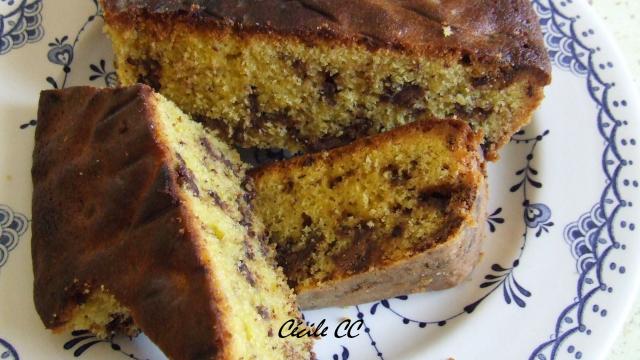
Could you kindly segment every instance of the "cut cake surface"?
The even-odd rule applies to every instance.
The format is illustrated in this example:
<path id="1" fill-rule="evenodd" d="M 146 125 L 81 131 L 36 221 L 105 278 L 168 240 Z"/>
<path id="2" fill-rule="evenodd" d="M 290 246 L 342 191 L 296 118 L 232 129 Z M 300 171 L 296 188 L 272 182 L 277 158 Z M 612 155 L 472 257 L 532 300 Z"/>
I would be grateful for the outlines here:
<path id="1" fill-rule="evenodd" d="M 338 146 L 359 137 L 385 131 L 428 115 L 439 119 L 457 117 L 484 131 L 484 147 L 489 157 L 526 123 L 543 96 L 543 86 L 550 82 L 550 67 L 536 16 L 528 0 L 351 0 L 246 1 L 236 0 L 101 0 L 105 11 L 106 29 L 113 42 L 119 79 L 125 84 L 144 82 L 154 87 L 200 120 L 219 131 L 235 144 L 246 147 L 278 147 L 293 150 L 315 150 Z"/>
<path id="2" fill-rule="evenodd" d="M 478 260 L 481 242 L 484 236 L 486 192 L 483 157 L 479 149 L 481 139 L 463 121 L 420 121 L 379 135 L 358 140 L 346 146 L 270 164 L 250 172 L 256 188 L 255 209 L 269 230 L 271 240 L 277 247 L 278 259 L 298 297 L 301 308 L 351 305 L 416 292 L 446 288 L 457 284 L 468 276 Z"/>

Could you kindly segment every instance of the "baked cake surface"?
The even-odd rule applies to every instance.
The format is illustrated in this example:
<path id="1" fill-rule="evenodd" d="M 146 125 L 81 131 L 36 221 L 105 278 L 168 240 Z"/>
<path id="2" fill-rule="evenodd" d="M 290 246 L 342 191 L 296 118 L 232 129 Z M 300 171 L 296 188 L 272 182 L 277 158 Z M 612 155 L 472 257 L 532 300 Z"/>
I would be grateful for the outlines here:
<path id="1" fill-rule="evenodd" d="M 478 260 L 481 241 L 484 236 L 486 194 L 483 159 L 479 149 L 481 139 L 463 121 L 421 121 L 375 136 L 358 140 L 350 145 L 274 163 L 250 172 L 256 188 L 255 208 L 270 233 L 270 239 L 277 247 L 278 260 L 297 294 L 300 307 L 307 308 L 356 304 L 414 292 L 451 287 L 466 278 Z"/>
<path id="2" fill-rule="evenodd" d="M 295 1 L 275 0 L 248 1 L 234 0 L 101 0 L 105 10 L 106 28 L 113 42 L 119 79 L 125 84 L 144 82 L 156 88 L 184 109 L 221 132 L 238 145 L 310 150 L 330 147 L 411 122 L 425 114 L 440 118 L 458 117 L 483 130 L 486 136 L 484 147 L 489 155 L 495 156 L 494 150 L 507 142 L 512 134 L 527 122 L 543 96 L 542 87 L 550 82 L 550 67 L 535 14 L 528 0 L 299 0 Z"/>
<path id="3" fill-rule="evenodd" d="M 34 272 L 34 299 L 37 310 L 46 327 L 58 331 L 88 328 L 102 338 L 121 333 L 134 336 L 140 329 L 172 359 L 308 359 L 312 357 L 310 339 L 278 338 L 278 328 L 288 319 L 300 317 L 291 289 L 287 285 L 281 270 L 275 267 L 273 249 L 264 243 L 264 227 L 250 208 L 244 168 L 235 152 L 149 87 L 139 85 L 127 88 L 101 90 L 89 87 L 42 91 L 40 99 L 32 173 L 34 186 L 32 251 Z"/>

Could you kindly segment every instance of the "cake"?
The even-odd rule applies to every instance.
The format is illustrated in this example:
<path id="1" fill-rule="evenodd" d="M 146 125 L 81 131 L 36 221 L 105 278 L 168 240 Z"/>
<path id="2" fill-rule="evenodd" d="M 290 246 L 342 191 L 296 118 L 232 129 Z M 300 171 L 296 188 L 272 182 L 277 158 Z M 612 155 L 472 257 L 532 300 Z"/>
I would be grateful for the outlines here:
<path id="1" fill-rule="evenodd" d="M 250 171 L 255 189 L 254 209 L 269 231 L 271 242 L 276 245 L 278 262 L 283 268 L 302 308 L 351 305 L 416 292 L 448 288 L 466 279 L 478 260 L 486 219 L 486 193 L 484 163 L 480 147 L 482 138 L 461 120 L 439 121 L 422 120 L 375 136 L 360 139 L 348 145 L 269 164 Z"/>
<path id="2" fill-rule="evenodd" d="M 509 141 L 510 136 L 527 123 L 543 96 L 543 87 L 550 82 L 550 67 L 536 16 L 528 0 L 479 1 L 475 0 L 260 0 L 101 0 L 106 22 L 106 31 L 112 40 L 118 76 L 122 84 L 145 83 L 155 88 L 197 119 L 216 129 L 229 141 L 243 147 L 282 148 L 294 151 L 315 151 L 345 144 L 356 138 L 388 130 L 426 116 L 463 119 L 484 133 L 483 147 L 490 158 L 496 158 L 496 150 Z"/>
<path id="3" fill-rule="evenodd" d="M 32 246 L 35 306 L 45 326 L 56 332 L 87 328 L 103 339 L 117 334 L 134 335 L 141 330 L 171 359 L 308 359 L 312 357 L 312 340 L 278 336 L 279 327 L 289 319 L 299 322 L 301 316 L 281 269 L 276 267 L 273 250 L 264 240 L 264 227 L 248 203 L 252 195 L 246 189 L 250 181 L 237 153 L 145 84 L 125 88 L 105 89 L 82 87 L 43 91 L 40 96 L 32 173 L 34 189 L 33 195 Z"/>

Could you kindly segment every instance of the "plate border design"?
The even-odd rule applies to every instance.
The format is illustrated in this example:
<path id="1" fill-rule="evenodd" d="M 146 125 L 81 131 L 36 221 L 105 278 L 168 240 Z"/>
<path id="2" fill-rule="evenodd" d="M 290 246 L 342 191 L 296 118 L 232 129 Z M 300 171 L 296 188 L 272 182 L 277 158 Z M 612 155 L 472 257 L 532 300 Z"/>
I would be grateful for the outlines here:
<path id="1" fill-rule="evenodd" d="M 626 271 L 624 265 L 605 262 L 612 251 L 626 251 L 626 245 L 616 240 L 614 229 L 634 231 L 636 224 L 623 222 L 613 224 L 620 208 L 632 205 L 623 198 L 618 189 L 623 183 L 619 177 L 622 167 L 633 165 L 633 161 L 624 159 L 618 150 L 618 131 L 628 123 L 614 116 L 615 108 L 628 106 L 626 100 L 610 101 L 608 93 L 615 84 L 604 81 L 600 71 L 613 67 L 613 63 L 596 64 L 592 58 L 601 48 L 588 46 L 580 39 L 594 34 L 593 30 L 589 29 L 579 34 L 575 28 L 579 15 L 570 18 L 560 8 L 570 8 L 581 1 L 569 0 L 530 0 L 539 18 L 549 55 L 554 66 L 586 80 L 587 91 L 598 108 L 597 126 L 604 143 L 604 149 L 600 161 L 607 183 L 601 194 L 600 199 L 590 210 L 579 216 L 578 220 L 570 223 L 564 228 L 563 236 L 576 262 L 576 268 L 579 276 L 576 285 L 576 298 L 557 315 L 552 336 L 532 349 L 529 360 L 550 360 L 559 358 L 561 348 L 576 334 L 582 333 L 591 334 L 583 315 L 590 310 L 605 318 L 606 310 L 590 303 L 591 296 L 599 292 L 612 292 L 612 288 L 604 283 L 602 273 L 613 270 L 622 276 Z M 74 48 L 84 30 L 100 13 L 97 9 L 95 14 L 87 20 L 78 32 L 73 44 L 65 45 L 66 39 L 62 38 L 49 45 L 48 60 L 62 67 L 63 75 L 60 84 L 51 76 L 45 80 L 55 88 L 66 86 L 67 76 L 71 70 Z M 113 80 L 114 73 L 105 69 L 103 60 L 99 65 L 91 63 L 90 68 L 94 73 L 89 80 L 94 81 L 102 79 L 108 87 Z M 0 352 L 3 346 L 9 350 L 0 353 L 19 359 L 17 351 L 5 340 L 0 337 Z M 586 354 L 570 344 L 562 355 L 568 355 L 580 360 Z M 348 359 L 350 355 L 348 348 L 337 343 L 338 354 L 333 354 L 333 359 Z M 66 58 L 52 57 L 53 48 L 69 52 L 71 56 Z M 37 42 L 44 34 L 43 28 L 39 38 L 11 47 L 3 53 L 0 49 L 0 56 L 29 42 Z M 383 358 L 367 326 L 366 331 L 378 356 Z M 111 343 L 112 349 L 130 357 L 134 357 L 122 351 L 117 344 Z M 527 205 L 523 205 L 526 228 L 530 227 L 527 221 Z M 364 314 L 356 305 L 358 319 L 363 318 Z M 419 323 L 395 313 L 403 321 Z M 41 26 L 41 15 L 38 9 L 38 26 Z M 43 0 L 35 0 L 31 4 L 39 3 L 41 9 Z M 509 274 L 517 266 L 515 262 L 509 270 Z M 477 305 L 493 291 L 472 305 Z M 624 186 L 631 186 L 630 182 L 625 180 Z M 30 0 L 16 0 L 26 4 Z M 633 181 L 633 187 L 638 187 L 637 181 Z M 384 307 L 393 312 L 387 303 Z M 491 215 L 497 215 L 501 212 L 497 210 Z M 28 125 L 36 125 L 33 119 Z M 76 356 L 80 356 L 91 344 Z M 5 206 L 0 204 L 0 210 Z"/>
<path id="2" fill-rule="evenodd" d="M 5 265 L 8 260 L 10 252 L 18 246 L 20 239 L 25 233 L 29 226 L 29 221 L 26 216 L 18 212 L 13 211 L 9 206 L 0 204 L 0 269 Z"/>
<path id="3" fill-rule="evenodd" d="M 17 351 L 9 342 L 2 338 L 0 338 L 0 359 L 7 360 L 18 360 L 20 359 L 19 355 Z"/>
<path id="4" fill-rule="evenodd" d="M 12 5 L 14 1 L 19 1 L 20 3 L 17 7 L 7 14 L 0 14 L 0 56 L 7 54 L 12 50 L 20 48 L 29 43 L 35 43 L 42 39 L 44 35 L 44 29 L 42 25 L 42 17 L 41 13 L 43 6 L 42 0 L 35 0 L 30 2 L 27 0 L 9 0 L 9 5 Z M 7 24 L 10 28 L 6 29 Z M 1 1 L 4 2 L 8 0 L 3 0 Z"/>
<path id="5" fill-rule="evenodd" d="M 608 93 L 615 83 L 604 82 L 599 70 L 613 67 L 613 63 L 599 64 L 598 69 L 592 56 L 601 51 L 600 47 L 591 48 L 579 38 L 595 34 L 594 29 L 588 29 L 579 35 L 574 24 L 581 18 L 579 14 L 571 18 L 559 9 L 574 4 L 573 0 L 562 0 L 559 7 L 554 0 L 532 0 L 535 10 L 540 18 L 546 46 L 550 49 L 550 56 L 554 65 L 561 69 L 569 71 L 578 77 L 586 77 L 586 87 L 591 99 L 595 102 L 598 109 L 597 122 L 599 133 L 605 143 L 601 164 L 607 183 L 601 194 L 599 202 L 588 212 L 580 216 L 579 220 L 565 226 L 564 238 L 569 245 L 579 274 L 574 301 L 565 307 L 556 318 L 554 331 L 549 340 L 543 342 L 534 348 L 528 360 L 553 360 L 558 358 L 560 347 L 576 334 L 583 333 L 590 335 L 591 331 L 585 321 L 584 314 L 588 309 L 589 301 L 594 294 L 600 291 L 611 293 L 613 289 L 605 284 L 602 277 L 603 272 L 618 269 L 619 274 L 625 274 L 625 268 L 612 263 L 609 267 L 604 266 L 605 261 L 613 250 L 624 251 L 627 247 L 616 240 L 613 221 L 619 209 L 628 205 L 618 190 L 620 169 L 634 162 L 623 159 L 617 148 L 617 138 L 619 127 L 629 124 L 615 117 L 609 103 Z M 566 351 L 576 359 L 581 359 L 585 354 L 573 345 L 569 345 Z M 605 318 L 607 312 L 596 304 L 590 309 Z M 610 102 L 614 107 L 627 106 L 626 100 Z M 582 247 L 584 253 L 576 252 L 576 247 Z M 635 224 L 629 224 L 629 230 L 634 231 Z M 585 261 L 585 255 L 591 255 L 591 261 Z M 624 220 L 619 227 L 626 228 Z M 578 234 L 574 230 L 581 230 L 586 232 Z"/>

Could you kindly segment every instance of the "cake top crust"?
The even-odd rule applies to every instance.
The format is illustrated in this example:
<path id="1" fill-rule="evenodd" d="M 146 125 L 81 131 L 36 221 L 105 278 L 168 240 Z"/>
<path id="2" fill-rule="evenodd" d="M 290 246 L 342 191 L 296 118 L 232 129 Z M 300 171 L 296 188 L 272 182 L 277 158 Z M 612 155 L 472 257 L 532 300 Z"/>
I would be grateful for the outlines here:
<path id="1" fill-rule="evenodd" d="M 542 41 L 542 37 L 537 18 L 528 0 L 349 0 L 169 0 L 102 0 L 107 16 L 121 14 L 126 16 L 159 17 L 165 19 L 179 19 L 195 25 L 209 25 L 228 26 L 248 31 L 271 32 L 299 36 L 303 39 L 324 38 L 333 38 L 361 43 L 371 48 L 385 47 L 400 50 L 412 50 L 444 57 L 457 56 L 465 63 L 477 62 L 512 70 L 531 70 L 537 72 L 535 77 L 542 85 L 550 82 L 550 64 Z"/>
<path id="2" fill-rule="evenodd" d="M 201 255 L 196 236 L 182 207 L 174 169 L 170 168 L 166 151 L 155 132 L 154 91 L 144 84 L 126 88 L 102 89 L 83 87 L 43 91 L 40 96 L 32 172 L 34 190 L 32 203 L 33 223 L 32 251 L 34 274 L 34 300 L 37 311 L 47 328 L 60 329 L 72 318 L 74 309 L 86 302 L 92 295 L 107 291 L 129 310 L 136 324 L 169 356 L 176 359 L 215 358 L 223 347 L 226 334 L 219 322 L 220 311 L 216 303 L 218 297 L 211 285 L 211 276 Z"/>

